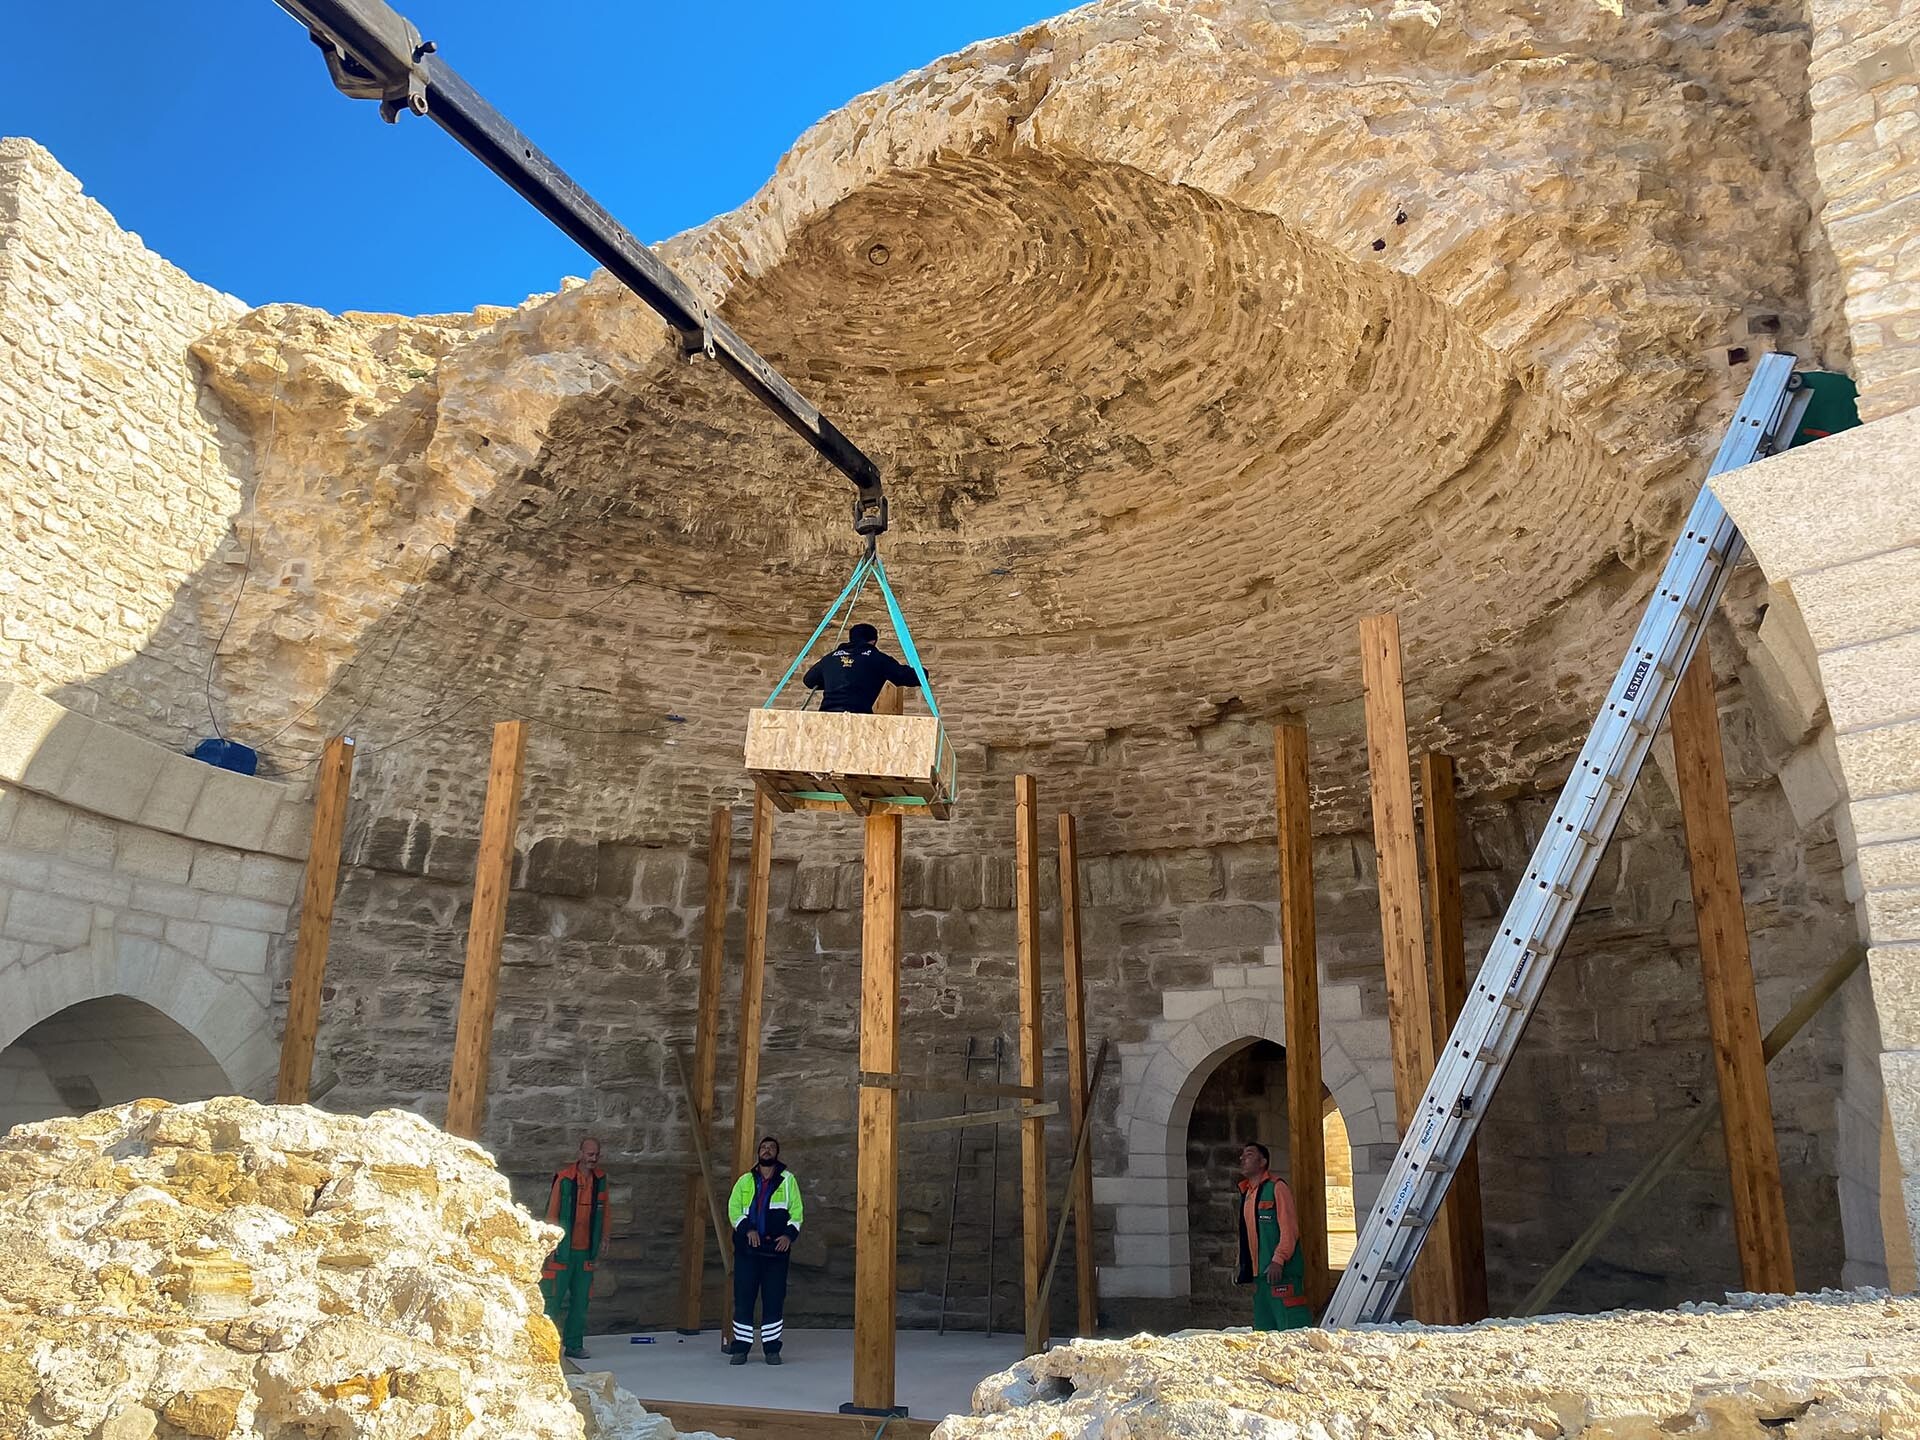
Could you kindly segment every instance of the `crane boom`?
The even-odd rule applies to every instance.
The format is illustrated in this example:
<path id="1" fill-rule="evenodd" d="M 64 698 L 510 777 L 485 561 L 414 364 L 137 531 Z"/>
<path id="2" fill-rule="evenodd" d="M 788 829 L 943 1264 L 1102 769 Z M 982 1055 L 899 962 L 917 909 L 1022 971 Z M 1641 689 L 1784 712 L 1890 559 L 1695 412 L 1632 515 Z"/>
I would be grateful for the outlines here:
<path id="1" fill-rule="evenodd" d="M 708 307 L 694 291 L 438 56 L 436 46 L 384 0 L 274 0 L 277 5 L 305 25 L 324 54 L 335 86 L 350 97 L 379 100 L 382 117 L 391 123 L 403 109 L 432 120 L 535 207 L 668 322 L 686 355 L 704 354 L 718 363 L 855 485 L 853 516 L 855 532 L 871 539 L 888 529 L 887 502 L 877 464 Z"/>

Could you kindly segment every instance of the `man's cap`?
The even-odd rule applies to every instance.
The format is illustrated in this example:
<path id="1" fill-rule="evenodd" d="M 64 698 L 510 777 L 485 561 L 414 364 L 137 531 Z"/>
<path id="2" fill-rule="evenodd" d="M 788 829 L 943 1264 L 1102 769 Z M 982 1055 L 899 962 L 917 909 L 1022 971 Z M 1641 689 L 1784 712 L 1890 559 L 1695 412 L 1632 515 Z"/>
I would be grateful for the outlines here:
<path id="1" fill-rule="evenodd" d="M 877 642 L 877 631 L 875 627 L 865 622 L 853 625 L 848 633 L 849 642 L 854 645 L 871 645 Z"/>

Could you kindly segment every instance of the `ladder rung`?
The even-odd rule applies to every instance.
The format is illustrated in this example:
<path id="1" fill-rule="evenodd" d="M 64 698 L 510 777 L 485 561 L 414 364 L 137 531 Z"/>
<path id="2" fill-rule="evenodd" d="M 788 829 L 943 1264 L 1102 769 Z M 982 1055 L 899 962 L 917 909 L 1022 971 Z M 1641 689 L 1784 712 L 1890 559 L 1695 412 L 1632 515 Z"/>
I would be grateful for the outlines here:
<path id="1" fill-rule="evenodd" d="M 1403 1137 L 1392 1170 L 1393 1198 L 1375 1207 L 1358 1239 L 1356 1255 L 1379 1263 L 1351 1265 L 1331 1299 L 1324 1323 L 1334 1326 L 1387 1319 L 1449 1185 L 1484 1095 L 1489 1104 L 1525 1016 L 1553 965 L 1558 946 L 1546 938 L 1564 934 L 1639 772 L 1686 659 L 1716 609 L 1732 561 L 1743 547 L 1740 534 L 1709 486 L 1701 490 L 1582 751 L 1486 958 L 1472 1001 L 1473 1023 L 1480 1031 L 1472 1069 L 1453 1062 L 1468 1051 L 1450 1043 L 1445 1077 L 1433 1105 L 1453 1122 L 1437 1129 L 1434 1115 Z M 1784 353 L 1761 356 L 1708 478 L 1752 461 L 1776 429 L 1790 442 L 1793 425 L 1793 356 Z M 1523 1018 L 1510 1023 L 1499 1014 L 1502 1007 Z"/>

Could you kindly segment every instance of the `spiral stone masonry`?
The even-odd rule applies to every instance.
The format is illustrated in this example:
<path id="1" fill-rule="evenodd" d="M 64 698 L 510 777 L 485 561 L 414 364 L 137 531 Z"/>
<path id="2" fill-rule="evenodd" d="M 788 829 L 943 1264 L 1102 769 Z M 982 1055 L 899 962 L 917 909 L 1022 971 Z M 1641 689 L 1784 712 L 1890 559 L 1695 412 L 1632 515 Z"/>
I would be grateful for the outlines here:
<path id="1" fill-rule="evenodd" d="M 1722 496 L 1754 543 L 1710 634 L 1762 1023 L 1864 936 L 1872 962 L 1768 1071 L 1799 1284 L 1908 1283 L 1920 1203 L 1920 994 L 1912 980 L 1919 743 L 1911 240 L 1914 3 L 1612 5 L 1581 0 L 1103 0 L 864 94 L 807 131 L 747 204 L 658 248 L 720 313 L 883 465 L 894 511 L 884 548 L 959 757 L 955 818 L 907 827 L 902 1046 L 914 1069 L 959 1076 L 965 1044 L 1014 1053 L 1013 775 L 1079 816 L 1089 1029 L 1113 1045 L 1091 1132 L 1102 1311 L 1114 1327 L 1240 1321 L 1216 1274 L 1234 1217 L 1207 1085 L 1288 1044 L 1279 959 L 1271 724 L 1302 720 L 1311 734 L 1323 1078 L 1348 1140 L 1353 1206 L 1372 1204 L 1396 1143 L 1355 623 L 1393 610 L 1404 636 L 1412 744 L 1458 757 L 1469 963 L 1489 941 L 1758 352 L 1855 374 L 1870 425 L 1729 477 Z M 586 1132 L 605 1140 L 615 1182 L 595 1323 L 670 1323 L 688 1128 L 670 1049 L 692 1037 L 710 812 L 735 807 L 727 975 L 738 973 L 745 874 L 744 728 L 855 563 L 844 481 L 605 275 L 469 316 L 344 315 L 219 297 L 151 255 L 31 141 L 0 141 L 0 499 L 13 518 L 0 578 L 8 731 L 5 936 L 34 1022 L 115 993 L 166 1011 L 257 1097 L 281 1020 L 304 800 L 325 738 L 351 732 L 358 755 L 318 1044 L 331 1108 L 443 1114 L 491 724 L 531 722 L 483 1139 L 528 1202 Z M 1510 1307 L 1714 1087 L 1671 749 L 1661 740 L 1480 1135 L 1492 1306 Z M 819 814 L 780 817 L 774 847 L 760 1116 L 808 1188 L 792 1318 L 844 1324 L 851 1308 L 853 1167 L 853 1125 L 861 892 L 857 825 Z M 904 1142 L 898 1284 L 906 1324 L 937 1314 L 953 1226 L 949 1316 L 1018 1324 L 1016 1152 L 954 1184 L 951 1133 Z M 1717 1136 L 1607 1242 L 1560 1299 L 1577 1309 L 1713 1298 L 1740 1283 Z M 263 778 L 242 780 L 174 755 L 218 730 L 260 750 Z M 143 988 L 122 954 L 138 938 L 213 978 Z M 1047 961 L 1048 1096 L 1065 1101 L 1059 962 Z M 110 776 L 125 754 L 154 770 L 137 806 Z M 1042 935 L 1057 956 L 1057 875 L 1042 867 Z M 1054 1284 L 1056 1332 L 1072 1329 L 1072 1251 Z M 179 813 L 152 798 L 193 771 L 204 797 Z M 937 1116 L 952 1097 L 908 1094 L 903 1119 Z M 1066 1173 L 1066 1127 L 1051 1126 L 1050 1174 Z M 181 914 L 142 908 L 163 880 Z M 47 747 L 87 725 L 78 759 Z"/>

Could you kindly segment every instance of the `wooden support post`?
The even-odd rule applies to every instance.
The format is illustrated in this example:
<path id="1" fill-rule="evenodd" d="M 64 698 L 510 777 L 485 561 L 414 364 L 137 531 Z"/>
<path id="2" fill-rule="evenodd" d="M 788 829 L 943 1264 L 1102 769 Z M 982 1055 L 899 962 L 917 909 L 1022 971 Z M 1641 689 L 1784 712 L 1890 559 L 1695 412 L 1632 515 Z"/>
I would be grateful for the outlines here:
<path id="1" fill-rule="evenodd" d="M 1514 1313 L 1518 1317 L 1536 1316 L 1548 1305 L 1591 1255 L 1620 1219 L 1644 1201 L 1663 1177 L 1690 1156 L 1722 1111 L 1716 1101 L 1700 1105 L 1683 1125 L 1673 1131 L 1671 1140 L 1612 1201 L 1537 1284 Z M 1762 1050 L 1769 1064 L 1825 1006 L 1866 958 L 1865 946 L 1855 946 L 1798 997 L 1790 1009 L 1769 1031 Z M 1911 1281 L 1903 1285 L 1901 1273 L 1894 1270 L 1897 1258 L 1889 1252 L 1890 1287 L 1897 1293 L 1909 1293 L 1913 1287 Z"/>
<path id="2" fill-rule="evenodd" d="M 308 1100 L 329 938 L 350 789 L 354 740 L 349 737 L 334 737 L 324 746 L 314 796 L 314 807 L 276 1094 L 276 1104 L 304 1104 Z"/>
<path id="3" fill-rule="evenodd" d="M 1431 997 L 1436 1055 L 1443 1049 L 1464 1005 L 1467 990 L 1465 940 L 1459 854 L 1456 767 L 1452 756 L 1426 751 L 1421 763 L 1431 945 Z M 1448 1231 L 1455 1251 L 1450 1278 L 1458 1288 L 1449 1299 L 1459 1324 L 1487 1317 L 1488 1301 L 1482 1205 L 1476 1141 L 1467 1148 L 1442 1204 L 1449 1215 Z"/>
<path id="4" fill-rule="evenodd" d="M 1360 625 L 1374 835 L 1397 1115 L 1403 1135 L 1411 1125 L 1434 1067 L 1435 1042 L 1423 936 L 1419 871 L 1397 617 L 1390 613 L 1363 618 Z M 1443 1206 L 1429 1231 L 1411 1282 L 1415 1318 L 1427 1323 L 1454 1323 L 1448 1298 L 1458 1292 L 1450 1277 L 1455 1257 L 1448 1214 Z"/>
<path id="5" fill-rule="evenodd" d="M 1695 913 L 1733 1199 L 1734 1224 L 1745 1288 L 1759 1293 L 1793 1293 L 1794 1276 L 1729 803 L 1710 656 L 1704 637 L 1682 677 L 1670 711 L 1680 802 L 1686 833 Z"/>
<path id="6" fill-rule="evenodd" d="M 756 1112 L 763 1025 L 764 984 L 773 834 L 776 810 L 765 792 L 756 791 L 752 817 L 746 909 L 746 941 L 741 983 L 735 1099 L 733 1173 L 729 1181 L 753 1167 L 757 1159 Z"/>
<path id="7" fill-rule="evenodd" d="M 691 1092 L 692 1122 L 702 1137 L 710 1137 L 714 1104 L 721 988 L 732 837 L 732 810 L 717 806 L 711 815 Z M 701 1328 L 707 1232 L 705 1180 L 700 1174 L 689 1174 L 685 1186 L 680 1274 L 679 1331 L 683 1334 L 698 1334 Z M 702 1138 L 699 1146 L 710 1153 L 713 1147 Z"/>
<path id="8" fill-rule="evenodd" d="M 1069 1112 L 1072 1134 L 1081 1134 L 1090 1102 L 1085 1014 L 1085 985 L 1078 881 L 1076 820 L 1072 814 L 1063 810 L 1059 816 L 1059 845 L 1058 858 L 1065 1011 L 1068 1045 Z M 1098 1322 L 1097 1272 L 1094 1263 L 1092 1165 L 1080 1164 L 1071 1175 L 1069 1193 L 1074 1227 L 1078 1335 L 1084 1338 L 1096 1334 Z"/>
<path id="9" fill-rule="evenodd" d="M 1039 863 L 1035 783 L 1032 775 L 1015 775 L 1016 819 L 1016 933 L 1019 1016 L 1020 1084 L 1033 1088 L 1043 1085 L 1043 1064 L 1039 922 Z M 1022 1223 L 1026 1353 L 1039 1354 L 1048 1340 L 1049 1324 L 1040 1304 L 1048 1239 L 1044 1119 L 1033 1117 L 1021 1122 Z"/>
<path id="10" fill-rule="evenodd" d="M 894 1406 L 898 1171 L 897 1167 L 898 1089 L 862 1085 L 859 1091 L 855 1255 L 853 1406 L 862 1411 L 889 1412 Z M 865 820 L 860 1067 L 866 1072 L 897 1073 L 899 1066 L 899 1003 L 901 820 L 897 814 L 872 814 Z"/>
<path id="11" fill-rule="evenodd" d="M 477 857 L 465 969 L 457 1026 L 446 1126 L 448 1132 L 478 1141 L 484 1125 L 490 1053 L 499 968 L 514 857 L 514 841 L 525 757 L 527 722 L 515 720 L 494 726 L 488 783 Z"/>
<path id="12" fill-rule="evenodd" d="M 1300 1218 L 1305 1290 L 1315 1312 L 1323 1307 L 1331 1292 L 1328 1253 L 1322 1059 L 1318 1001 L 1317 943 L 1313 872 L 1307 728 L 1300 723 L 1283 723 L 1275 727 L 1275 768 L 1283 981 L 1286 1010 L 1286 1047 L 1290 1180 Z"/>

